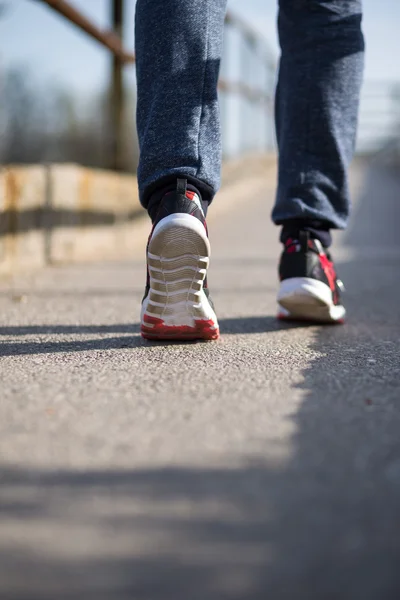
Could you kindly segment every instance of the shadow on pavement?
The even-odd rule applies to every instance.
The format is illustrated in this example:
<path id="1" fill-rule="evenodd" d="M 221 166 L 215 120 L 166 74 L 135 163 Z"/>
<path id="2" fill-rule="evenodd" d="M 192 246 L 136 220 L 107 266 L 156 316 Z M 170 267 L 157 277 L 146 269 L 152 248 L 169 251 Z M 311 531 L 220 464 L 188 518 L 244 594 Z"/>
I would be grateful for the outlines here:
<path id="1" fill-rule="evenodd" d="M 294 426 L 289 458 L 279 463 L 271 459 L 273 449 L 265 444 L 256 457 L 237 459 L 234 465 L 211 468 L 171 468 L 91 471 L 23 469 L 11 466 L 1 469 L 0 518 L 19 522 L 19 534 L 0 546 L 0 586 L 4 597 L 16 600 L 228 600 L 397 600 L 400 596 L 400 408 L 400 365 L 399 264 L 378 259 L 372 265 L 362 258 L 363 235 L 359 239 L 354 232 L 370 218 L 369 197 L 362 201 L 349 241 L 356 251 L 357 259 L 339 266 L 348 287 L 349 324 L 345 327 L 319 328 L 313 347 L 318 354 L 305 371 L 301 389 L 304 397 L 298 412 L 288 416 Z M 280 328 L 274 319 L 227 320 L 222 324 L 228 334 Z M 368 245 L 379 245 L 382 239 L 369 235 Z M 112 338 L 111 344 L 130 342 L 133 338 Z M 96 340 L 97 345 L 111 340 Z"/>
<path id="2" fill-rule="evenodd" d="M 192 345 L 197 342 L 151 342 L 142 339 L 140 335 L 140 324 L 90 325 L 48 325 L 14 326 L 0 327 L 0 357 L 60 353 L 80 352 L 102 350 L 112 350 L 169 345 Z M 297 323 L 287 323 L 279 321 L 274 316 L 227 318 L 219 320 L 222 336 L 242 334 L 255 334 L 270 333 L 287 329 L 307 327 L 307 324 Z M 51 341 L 46 336 L 87 335 L 94 334 L 105 336 L 94 339 Z M 35 341 L 27 339 L 20 341 L 1 341 L 1 336 L 13 337 L 30 336 L 45 336 L 43 340 Z M 116 337 L 106 337 L 108 334 L 121 334 Z"/>
<path id="3" fill-rule="evenodd" d="M 20 326 L 6 326 L 0 327 L 0 336 L 15 336 L 38 335 L 47 335 L 51 334 L 60 335 L 65 335 L 104 334 L 137 334 L 140 330 L 140 325 L 138 324 L 86 325 L 59 325 L 42 325 Z"/>

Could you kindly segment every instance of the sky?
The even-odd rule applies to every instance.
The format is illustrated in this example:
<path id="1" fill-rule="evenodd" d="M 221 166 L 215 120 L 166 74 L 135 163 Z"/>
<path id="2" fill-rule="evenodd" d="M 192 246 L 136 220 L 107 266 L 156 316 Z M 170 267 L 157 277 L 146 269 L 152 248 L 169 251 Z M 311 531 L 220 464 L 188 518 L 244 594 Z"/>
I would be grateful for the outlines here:
<path id="1" fill-rule="evenodd" d="M 89 39 L 43 4 L 35 0 L 1 0 L 8 4 L 8 9 L 0 20 L 0 68 L 14 64 L 27 65 L 36 77 L 66 86 L 82 92 L 101 87 L 107 75 L 108 55 L 96 42 Z M 366 80 L 400 80 L 400 0 L 364 0 L 364 31 L 367 39 Z M 276 0 L 229 0 L 228 7 L 249 21 L 266 39 L 276 55 L 279 55 L 276 33 Z M 107 28 L 109 4 L 107 0 L 69 0 L 78 8 L 83 11 L 102 28 Z M 126 29 L 126 46 L 133 49 L 134 45 L 133 29 L 135 0 L 127 0 L 127 23 L 133 24 Z"/>
<path id="2" fill-rule="evenodd" d="M 90 39 L 39 0 L 0 0 L 0 5 L 5 3 L 8 8 L 0 16 L 0 85 L 2 70 L 12 66 L 24 66 L 32 77 L 42 85 L 45 90 L 47 86 L 64 89 L 83 102 L 95 92 L 104 88 L 108 78 L 110 61 L 110 54 L 95 41 Z M 375 112 L 388 113 L 386 106 L 390 101 L 390 92 L 386 82 L 400 82 L 400 0 L 364 0 L 364 31 L 367 44 L 365 77 L 368 91 L 368 82 L 382 82 L 380 96 L 374 99 L 364 92 L 361 113 L 363 122 L 363 114 L 370 112 L 371 106 Z M 276 30 L 277 0 L 228 0 L 228 7 L 250 23 L 266 40 L 277 59 L 279 54 Z M 108 29 L 110 4 L 107 0 L 68 0 L 103 29 Z M 134 50 L 134 16 L 136 0 L 126 0 L 126 18 L 125 47 Z M 126 80 L 134 82 L 135 72 L 134 66 L 125 70 Z M 390 130 L 392 123 L 382 117 L 377 125 Z"/>

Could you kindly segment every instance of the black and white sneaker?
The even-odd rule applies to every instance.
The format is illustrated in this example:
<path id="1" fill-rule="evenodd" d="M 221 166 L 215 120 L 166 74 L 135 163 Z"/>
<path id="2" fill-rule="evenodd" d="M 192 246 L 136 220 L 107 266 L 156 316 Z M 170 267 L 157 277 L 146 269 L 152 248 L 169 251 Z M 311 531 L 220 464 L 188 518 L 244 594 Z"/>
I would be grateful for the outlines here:
<path id="1" fill-rule="evenodd" d="M 147 263 L 148 273 L 146 289 L 141 312 L 141 333 L 144 338 L 152 340 L 216 340 L 219 336 L 219 326 L 208 291 L 206 276 L 210 257 L 210 246 L 205 218 L 199 197 L 193 192 L 187 190 L 187 180 L 178 178 L 176 190 L 168 193 L 163 197 L 147 246 Z"/>
<path id="2" fill-rule="evenodd" d="M 318 240 L 312 239 L 309 233 L 300 231 L 296 239 L 291 238 L 286 241 L 279 267 L 279 274 L 281 283 L 278 295 L 278 303 L 279 307 L 278 318 L 286 320 L 298 320 L 323 323 L 343 323 L 346 312 L 341 302 L 342 282 L 338 279 L 331 256 Z"/>

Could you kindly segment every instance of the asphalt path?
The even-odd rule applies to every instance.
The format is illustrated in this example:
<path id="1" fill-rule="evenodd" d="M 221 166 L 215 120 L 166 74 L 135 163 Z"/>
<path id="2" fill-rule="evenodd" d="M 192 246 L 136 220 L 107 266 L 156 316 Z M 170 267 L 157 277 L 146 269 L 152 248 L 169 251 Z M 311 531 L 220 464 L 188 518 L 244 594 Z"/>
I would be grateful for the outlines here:
<path id="1" fill-rule="evenodd" d="M 154 344 L 140 339 L 138 317 L 144 282 L 144 248 L 126 262 L 54 267 L 0 282 L 0 597 L 9 600 L 399 600 L 400 588 L 400 179 L 376 165 L 355 164 L 353 171 L 354 216 L 348 232 L 336 235 L 335 254 L 347 291 L 348 323 L 344 326 L 290 326 L 275 321 L 279 232 L 268 222 L 273 199 L 273 183 L 256 178 L 231 188 L 231 201 L 209 221 L 213 255 L 209 282 L 220 320 L 222 339 L 214 343 Z"/>

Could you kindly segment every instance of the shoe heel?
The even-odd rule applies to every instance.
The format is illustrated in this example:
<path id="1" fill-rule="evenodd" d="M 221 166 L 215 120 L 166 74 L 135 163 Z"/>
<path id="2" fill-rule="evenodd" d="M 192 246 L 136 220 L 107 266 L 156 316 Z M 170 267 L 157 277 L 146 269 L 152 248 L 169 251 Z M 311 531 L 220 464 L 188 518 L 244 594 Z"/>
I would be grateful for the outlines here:
<path id="1" fill-rule="evenodd" d="M 150 290 L 144 304 L 142 318 L 142 336 L 148 339 L 216 339 L 219 335 L 217 319 L 204 291 L 203 287 L 209 265 L 210 245 L 203 225 L 195 218 L 189 215 L 176 213 L 162 220 L 154 231 L 148 247 L 148 265 L 150 276 Z"/>

